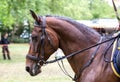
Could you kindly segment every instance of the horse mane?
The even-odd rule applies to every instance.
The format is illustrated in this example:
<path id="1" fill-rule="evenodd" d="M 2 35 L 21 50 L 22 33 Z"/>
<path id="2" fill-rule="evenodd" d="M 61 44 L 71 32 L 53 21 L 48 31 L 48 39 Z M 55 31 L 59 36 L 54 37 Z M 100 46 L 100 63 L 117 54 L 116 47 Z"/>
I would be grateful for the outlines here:
<path id="1" fill-rule="evenodd" d="M 88 26 L 78 22 L 75 20 L 69 17 L 60 16 L 46 15 L 46 17 L 54 17 L 58 19 L 63 20 L 73 25 L 74 26 L 80 31 L 86 34 L 87 35 L 89 35 L 86 37 L 90 38 L 90 36 L 93 37 L 95 37 L 95 34 L 97 36 L 101 36 L 95 29 L 88 27 Z"/>

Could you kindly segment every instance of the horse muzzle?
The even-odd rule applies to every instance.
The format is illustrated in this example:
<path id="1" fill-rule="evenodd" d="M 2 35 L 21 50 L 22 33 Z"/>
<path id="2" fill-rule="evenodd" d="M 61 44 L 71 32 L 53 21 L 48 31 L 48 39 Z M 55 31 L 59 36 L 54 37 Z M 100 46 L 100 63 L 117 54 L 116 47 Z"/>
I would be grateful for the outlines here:
<path id="1" fill-rule="evenodd" d="M 26 70 L 31 76 L 35 76 L 39 74 L 40 72 L 41 74 L 41 68 L 40 70 L 41 67 L 39 65 L 35 64 L 33 64 L 32 67 L 28 66 L 26 66 Z"/>

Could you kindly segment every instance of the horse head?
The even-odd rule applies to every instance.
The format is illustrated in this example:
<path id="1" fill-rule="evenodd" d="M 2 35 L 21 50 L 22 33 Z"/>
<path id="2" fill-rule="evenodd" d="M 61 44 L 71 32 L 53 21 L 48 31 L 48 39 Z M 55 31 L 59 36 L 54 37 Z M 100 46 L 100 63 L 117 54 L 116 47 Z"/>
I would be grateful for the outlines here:
<path id="1" fill-rule="evenodd" d="M 31 35 L 30 47 L 28 53 L 26 57 L 26 71 L 30 73 L 31 76 L 34 76 L 40 73 L 41 72 L 41 68 L 45 63 L 47 60 L 51 55 L 52 54 L 57 50 L 59 45 L 59 41 L 56 33 L 51 29 L 49 27 L 47 24 L 47 20 L 46 22 L 47 18 L 45 16 L 43 17 L 38 16 L 31 10 L 30 9 L 31 14 L 35 21 L 34 27 L 32 32 Z"/>

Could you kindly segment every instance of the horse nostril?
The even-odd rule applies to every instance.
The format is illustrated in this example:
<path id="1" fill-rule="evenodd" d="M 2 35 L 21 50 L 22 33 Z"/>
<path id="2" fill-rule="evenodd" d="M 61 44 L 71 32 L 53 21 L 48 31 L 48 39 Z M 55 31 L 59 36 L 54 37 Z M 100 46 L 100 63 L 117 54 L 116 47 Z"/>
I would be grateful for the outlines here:
<path id="1" fill-rule="evenodd" d="M 30 67 L 27 66 L 26 69 L 27 72 L 30 72 Z"/>

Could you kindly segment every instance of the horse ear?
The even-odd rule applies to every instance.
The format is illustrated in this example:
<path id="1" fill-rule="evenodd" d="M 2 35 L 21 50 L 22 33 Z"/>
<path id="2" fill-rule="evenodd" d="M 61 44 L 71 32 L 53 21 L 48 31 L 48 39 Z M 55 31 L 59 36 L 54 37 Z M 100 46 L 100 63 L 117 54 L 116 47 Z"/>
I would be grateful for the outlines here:
<path id="1" fill-rule="evenodd" d="M 38 22 L 39 21 L 39 17 L 36 15 L 34 11 L 30 10 L 30 12 L 33 18 Z"/>

